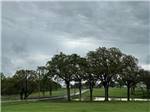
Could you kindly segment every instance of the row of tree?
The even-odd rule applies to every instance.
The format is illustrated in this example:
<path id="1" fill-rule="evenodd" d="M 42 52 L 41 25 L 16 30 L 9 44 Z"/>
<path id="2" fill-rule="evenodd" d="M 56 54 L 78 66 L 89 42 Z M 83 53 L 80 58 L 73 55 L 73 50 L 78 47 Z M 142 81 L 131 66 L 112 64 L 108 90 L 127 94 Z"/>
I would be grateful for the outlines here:
<path id="1" fill-rule="evenodd" d="M 49 74 L 50 74 L 54 77 L 64 80 L 67 89 L 68 101 L 70 101 L 70 83 L 71 81 L 75 81 L 79 83 L 80 98 L 81 100 L 81 95 L 82 81 L 86 81 L 88 83 L 90 92 L 90 100 L 92 101 L 93 97 L 92 92 L 93 94 L 93 88 L 96 82 L 100 82 L 103 86 L 105 90 L 105 101 L 108 101 L 109 93 L 109 87 L 111 83 L 116 81 L 119 80 L 123 81 L 123 82 L 127 87 L 127 96 L 128 102 L 130 99 L 130 91 L 131 87 L 134 87 L 138 82 L 142 81 L 146 84 L 147 88 L 148 91 L 150 87 L 150 72 L 139 68 L 138 65 L 138 59 L 137 59 L 133 56 L 124 54 L 117 48 L 110 48 L 100 47 L 94 51 L 91 51 L 87 53 L 86 57 L 82 57 L 76 54 L 67 55 L 61 52 L 61 53 L 56 55 L 49 61 L 48 61 L 46 66 Z"/>
<path id="2" fill-rule="evenodd" d="M 42 72 L 38 74 L 37 71 L 31 70 L 19 70 L 17 71 L 16 71 L 15 75 L 7 77 L 2 73 L 1 74 L 1 94 L 4 95 L 11 95 L 20 94 L 20 99 L 25 99 L 34 92 L 39 92 L 39 96 L 41 96 L 40 94 L 42 93 L 44 97 L 46 91 L 49 91 L 49 95 L 52 96 L 52 90 L 57 90 L 55 89 L 61 88 L 61 85 L 58 83 L 54 81 L 46 74 L 45 74 Z M 38 70 L 41 69 L 43 69 L 43 67 L 39 67 Z"/>
<path id="3" fill-rule="evenodd" d="M 33 81 L 32 82 L 41 80 L 40 81 L 39 91 L 40 90 L 44 91 L 42 92 L 49 90 L 51 95 L 52 88 L 52 84 L 53 80 L 62 80 L 65 82 L 67 90 L 67 97 L 69 102 L 71 100 L 70 93 L 70 85 L 72 81 L 73 81 L 79 84 L 78 85 L 80 95 L 80 101 L 81 99 L 81 94 L 83 82 L 87 82 L 90 93 L 90 101 L 92 101 L 93 97 L 93 90 L 94 86 L 97 82 L 104 86 L 105 94 L 105 101 L 108 101 L 109 94 L 109 88 L 112 83 L 115 83 L 122 84 L 122 83 L 127 86 L 127 96 L 128 102 L 130 99 L 130 93 L 131 87 L 135 87 L 135 86 L 138 82 L 142 82 L 146 85 L 148 93 L 149 93 L 150 87 L 150 72 L 142 69 L 138 66 L 138 59 L 137 59 L 133 56 L 124 54 L 117 48 L 110 48 L 100 47 L 94 51 L 92 51 L 88 52 L 86 56 L 82 57 L 76 54 L 73 54 L 67 55 L 61 52 L 61 53 L 53 56 L 51 60 L 47 62 L 45 66 L 39 67 L 38 67 L 37 71 L 20 70 L 16 72 L 17 73 L 13 76 L 18 78 L 20 82 L 20 84 L 21 92 L 20 90 L 21 99 L 24 93 L 25 98 L 30 94 L 31 94 L 35 87 L 33 83 L 31 83 L 31 87 L 34 87 L 29 91 L 28 89 L 27 82 L 29 83 L 31 79 Z M 40 80 L 34 80 L 34 78 L 35 78 Z M 23 76 L 21 75 L 24 74 Z M 46 86 L 49 85 L 48 87 Z"/>

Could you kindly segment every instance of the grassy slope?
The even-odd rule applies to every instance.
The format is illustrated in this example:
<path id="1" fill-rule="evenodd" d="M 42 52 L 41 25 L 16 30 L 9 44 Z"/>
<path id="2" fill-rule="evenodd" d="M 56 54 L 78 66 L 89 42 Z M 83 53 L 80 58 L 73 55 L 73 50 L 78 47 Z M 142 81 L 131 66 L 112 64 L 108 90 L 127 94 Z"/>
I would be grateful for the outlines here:
<path id="1" fill-rule="evenodd" d="M 150 102 L 91 102 L 93 103 L 87 102 L 73 102 L 69 103 L 65 102 L 60 103 L 54 102 L 35 102 L 21 103 L 17 102 L 19 103 L 12 103 L 6 104 L 8 103 L 2 104 L 2 112 L 150 112 Z"/>

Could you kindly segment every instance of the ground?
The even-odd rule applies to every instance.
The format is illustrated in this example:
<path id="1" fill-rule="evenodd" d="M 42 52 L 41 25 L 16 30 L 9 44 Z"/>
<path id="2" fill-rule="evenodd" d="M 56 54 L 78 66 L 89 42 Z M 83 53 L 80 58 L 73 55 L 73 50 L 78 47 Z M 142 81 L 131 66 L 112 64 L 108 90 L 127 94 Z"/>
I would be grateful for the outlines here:
<path id="1" fill-rule="evenodd" d="M 127 97 L 127 89 L 125 88 L 109 88 L 109 96 L 112 97 Z M 94 88 L 93 92 L 93 96 L 104 96 L 104 88 Z M 66 89 L 59 89 L 57 90 L 56 90 L 52 92 L 52 96 L 61 96 L 66 95 Z M 11 96 L 2 96 L 2 101 L 8 100 L 12 100 L 19 99 L 19 95 L 13 95 Z M 136 91 L 134 95 L 132 95 L 130 96 L 134 98 L 135 97 L 143 98 L 143 93 L 140 89 L 136 89 Z M 89 92 L 87 92 L 83 94 L 82 97 L 87 100 L 89 100 Z M 37 92 L 32 94 L 31 93 L 30 97 L 39 96 L 39 93 Z M 76 90 L 72 89 L 71 88 L 71 93 L 78 92 L 78 88 L 74 89 Z M 45 92 L 45 96 L 49 96 L 49 92 Z M 42 96 L 43 96 L 41 92 L 40 94 Z"/>
<path id="2" fill-rule="evenodd" d="M 56 102 L 50 102 L 46 101 L 46 102 L 39 101 L 37 102 L 28 102 L 24 103 L 26 102 L 19 103 L 21 102 L 16 103 L 12 103 L 6 104 L 8 103 L 2 104 L 2 112 L 150 112 L 150 102 L 69 102 L 71 103 L 65 102 L 58 103 Z"/>
<path id="3" fill-rule="evenodd" d="M 6 96 L 2 96 L 1 99 L 3 101 L 12 100 L 16 100 L 20 99 L 20 96 L 18 95 L 4 95 Z M 62 96 L 66 95 L 66 89 L 64 88 L 65 89 L 62 88 L 57 90 L 52 91 L 52 96 Z M 28 97 L 39 97 L 39 92 L 35 92 L 33 93 Z M 70 91 L 71 93 L 78 92 L 78 89 L 73 90 L 75 89 L 70 89 Z M 50 97 L 49 92 L 45 92 L 45 95 L 43 95 L 49 97 L 49 95 Z M 43 97 L 42 91 L 40 94 L 41 97 Z"/>
<path id="4" fill-rule="evenodd" d="M 116 97 L 121 98 L 119 97 L 123 98 L 126 98 L 127 96 L 127 88 L 109 88 L 109 97 Z M 101 96 L 99 97 L 104 97 L 104 88 L 94 88 L 93 91 L 93 97 L 98 97 Z M 135 92 L 132 96 L 131 94 L 131 98 L 144 98 L 144 95 L 147 93 L 143 93 L 143 91 L 141 91 L 142 90 L 136 88 L 135 91 Z M 90 94 L 89 91 L 85 93 L 82 95 L 83 100 L 84 99 L 85 100 L 89 100 L 90 98 L 89 99 Z M 145 92 L 147 90 L 144 91 Z"/>
<path id="5" fill-rule="evenodd" d="M 8 102 L 2 103 L 2 112 L 150 112 L 150 102 L 141 102 L 143 101 L 137 102 L 121 102 L 117 101 L 103 102 L 89 102 L 89 92 L 87 92 L 85 93 L 81 96 L 87 100 L 83 102 L 79 102 L 71 101 L 73 102 L 68 102 L 64 100 L 58 101 L 57 100 L 51 101 L 45 101 L 25 102 L 25 101 L 9 103 Z M 126 97 L 126 88 L 110 88 L 109 91 L 110 94 L 109 95 L 113 97 Z M 94 91 L 93 96 L 103 96 L 104 94 L 104 89 L 102 88 L 94 88 Z M 66 92 L 66 90 L 61 89 L 57 91 L 55 91 L 53 92 L 53 96 L 57 96 L 64 95 Z M 142 96 L 141 92 L 136 91 L 136 95 L 134 96 Z M 32 96 L 38 96 L 38 93 L 33 93 Z M 74 89 L 71 89 L 71 93 L 74 93 Z M 48 92 L 44 95 L 48 96 L 49 95 Z M 13 99 L 14 95 L 9 98 Z M 79 90 L 75 90 L 76 93 Z M 137 94 L 141 93 L 140 94 L 140 95 Z"/>

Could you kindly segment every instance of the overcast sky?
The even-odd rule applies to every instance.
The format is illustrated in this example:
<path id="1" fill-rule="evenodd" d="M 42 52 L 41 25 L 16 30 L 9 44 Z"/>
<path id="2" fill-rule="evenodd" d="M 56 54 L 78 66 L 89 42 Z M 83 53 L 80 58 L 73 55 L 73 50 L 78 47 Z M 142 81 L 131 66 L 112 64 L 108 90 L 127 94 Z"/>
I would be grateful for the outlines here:
<path id="1" fill-rule="evenodd" d="M 150 34 L 149 36 L 150 28 L 150 17 L 149 19 L 150 12 L 149 8 L 150 2 L 3 2 L 2 5 L 2 72 L 9 74 L 13 74 L 18 69 L 24 68 L 25 69 L 36 69 L 36 66 L 45 65 L 48 59 L 49 61 L 53 55 L 62 51 L 68 54 L 73 53 L 77 53 L 81 55 L 81 56 L 85 56 L 88 51 L 94 50 L 100 46 L 111 47 L 118 47 L 124 53 L 133 55 L 139 59 L 139 65 L 146 69 L 150 69 Z"/>

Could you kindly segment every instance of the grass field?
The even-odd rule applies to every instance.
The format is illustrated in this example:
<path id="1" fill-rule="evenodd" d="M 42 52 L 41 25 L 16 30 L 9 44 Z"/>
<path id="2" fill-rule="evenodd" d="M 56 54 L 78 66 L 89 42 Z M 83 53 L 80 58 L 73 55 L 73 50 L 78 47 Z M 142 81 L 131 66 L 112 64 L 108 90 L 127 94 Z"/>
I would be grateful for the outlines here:
<path id="1" fill-rule="evenodd" d="M 127 97 L 127 89 L 125 88 L 109 88 L 109 97 Z M 93 91 L 93 96 L 95 97 L 100 96 L 104 96 L 104 88 L 94 88 Z M 142 91 L 141 91 L 137 89 L 136 88 L 135 94 L 130 96 L 133 98 L 135 97 L 138 98 L 143 98 L 143 94 Z M 88 99 L 89 95 L 89 91 L 87 92 L 82 95 L 84 99 Z"/>
<path id="2" fill-rule="evenodd" d="M 67 92 L 65 88 L 63 89 L 64 88 L 60 89 L 57 90 L 53 91 L 52 92 L 52 96 L 61 96 L 66 95 Z M 39 96 L 39 93 L 37 91 L 36 93 L 32 93 L 30 96 L 30 97 L 35 96 Z M 71 93 L 78 92 L 78 89 L 73 90 L 75 89 L 70 89 L 70 91 Z M 44 96 L 50 96 L 48 91 L 44 93 L 46 94 Z M 43 94 L 41 91 L 40 95 L 43 96 Z"/>
<path id="3" fill-rule="evenodd" d="M 127 93 L 126 95 L 127 91 L 126 93 L 126 88 L 120 88 L 122 89 L 118 88 L 109 88 L 109 96 L 122 97 L 126 97 Z M 93 96 L 104 96 L 104 88 L 94 88 L 93 91 Z M 89 92 L 88 92 L 83 95 L 85 96 L 89 96 Z"/>
<path id="4" fill-rule="evenodd" d="M 66 95 L 66 89 L 62 89 L 64 88 L 60 89 L 57 90 L 53 91 L 52 92 L 52 96 L 61 96 Z M 2 101 L 11 100 L 16 100 L 20 99 L 19 95 L 12 95 L 8 96 L 9 95 L 6 96 L 2 96 L 1 99 Z M 37 92 L 33 93 L 28 97 L 38 97 L 39 95 L 39 93 Z M 70 91 L 71 93 L 78 92 L 78 89 L 75 89 L 75 92 L 74 89 L 71 89 Z M 50 96 L 49 93 L 50 92 L 45 92 L 45 95 L 43 96 Z M 43 95 L 41 91 L 40 95 L 42 98 Z"/>
<path id="5" fill-rule="evenodd" d="M 2 103 L 2 112 L 150 112 L 150 102 L 69 102 L 71 103 L 65 102 L 58 103 L 56 102 L 42 102 L 38 101 L 40 102 L 27 102 L 9 103 Z"/>
<path id="6" fill-rule="evenodd" d="M 122 89 L 118 88 L 109 88 L 109 95 L 112 96 L 116 96 L 121 97 L 119 96 L 124 97 L 126 97 L 126 92 L 127 94 L 126 89 L 127 88 L 120 88 Z M 96 88 L 95 90 L 94 88 L 93 95 L 96 96 L 104 96 L 104 88 Z"/>
<path id="7" fill-rule="evenodd" d="M 9 102 L 2 103 L 1 108 L 2 112 L 150 112 L 150 102 L 122 102 L 116 101 L 104 102 L 100 101 L 102 102 L 67 102 L 64 100 L 59 101 L 55 100 L 53 102 L 51 101 L 46 101 L 26 102 L 24 101 L 11 103 Z M 109 91 L 110 94 L 108 95 L 115 97 L 126 97 L 126 88 L 110 88 Z M 104 96 L 104 89 L 102 88 L 95 88 L 93 94 L 93 96 Z M 64 89 L 60 89 L 56 91 L 53 91 L 53 96 L 57 96 L 64 95 L 66 94 L 66 90 Z M 82 95 L 84 99 L 89 100 L 89 91 Z M 38 93 L 33 93 L 32 96 L 38 96 Z M 50 94 L 47 92 L 46 91 L 45 96 L 47 96 Z M 71 93 L 74 93 L 74 89 L 71 89 Z M 75 90 L 75 92 L 78 92 L 78 90 Z M 138 94 L 138 92 L 135 93 Z"/>
<path id="8" fill-rule="evenodd" d="M 109 88 L 109 97 L 125 97 L 127 96 L 127 92 L 126 88 Z M 93 95 L 94 97 L 99 96 L 104 96 L 104 88 L 94 88 L 93 93 Z M 52 96 L 61 96 L 66 95 L 66 89 L 57 89 L 59 90 L 52 91 Z M 19 95 L 12 95 L 10 96 L 2 96 L 2 101 L 11 100 L 15 100 L 19 99 Z M 134 97 L 139 98 L 143 98 L 143 94 L 142 91 L 136 89 L 136 91 L 134 95 L 131 95 L 131 98 L 136 98 Z M 88 100 L 89 100 L 89 91 L 87 92 L 82 95 L 83 99 Z M 37 96 L 38 98 L 39 94 L 37 91 L 36 93 L 32 93 L 29 97 L 33 97 Z M 74 89 L 71 89 L 71 93 L 78 92 L 78 91 L 77 87 L 74 92 Z M 49 96 L 49 92 L 45 92 L 45 96 Z M 41 91 L 40 96 L 43 96 L 42 92 Z"/>

